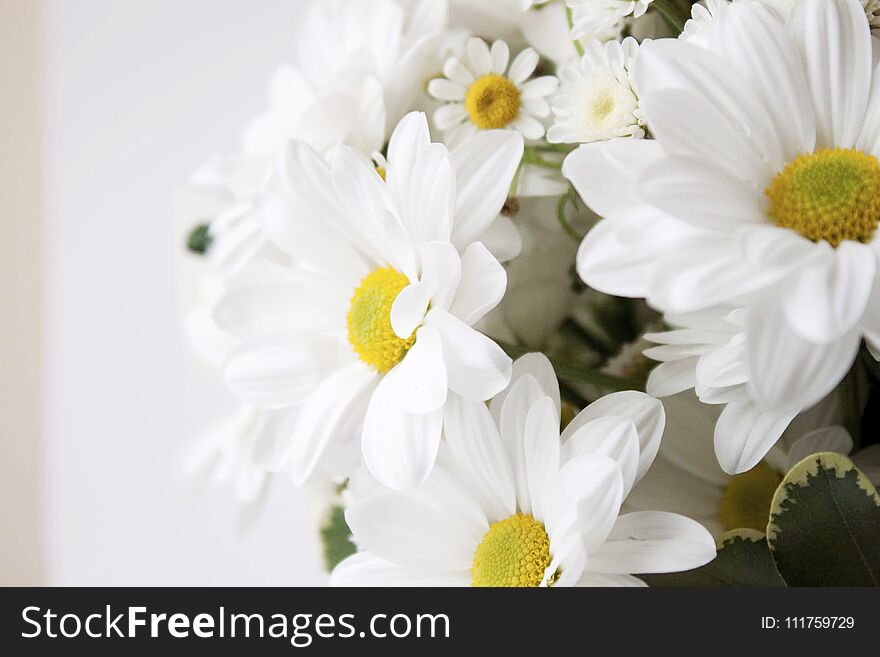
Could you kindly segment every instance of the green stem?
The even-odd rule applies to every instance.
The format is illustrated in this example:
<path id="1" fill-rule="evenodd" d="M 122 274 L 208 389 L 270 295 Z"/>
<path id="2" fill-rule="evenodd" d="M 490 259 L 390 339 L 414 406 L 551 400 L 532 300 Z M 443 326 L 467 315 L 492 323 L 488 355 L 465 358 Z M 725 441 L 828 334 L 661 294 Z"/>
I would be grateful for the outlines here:
<path id="1" fill-rule="evenodd" d="M 561 363 L 553 359 L 549 359 L 559 379 L 569 382 L 593 385 L 605 391 L 613 391 L 640 390 L 640 385 L 636 382 L 631 381 L 598 371 Z M 495 340 L 510 357 L 515 359 L 521 356 L 535 351 L 517 345 Z"/>
<path id="2" fill-rule="evenodd" d="M 676 30 L 676 35 L 681 34 L 689 17 L 688 13 L 674 0 L 654 0 L 652 6 L 660 13 L 671 29 Z"/>
<path id="3" fill-rule="evenodd" d="M 563 163 L 545 159 L 536 148 L 527 146 L 523 154 L 522 163 L 539 167 L 557 170 L 561 170 Z"/>
<path id="4" fill-rule="evenodd" d="M 569 188 L 569 191 L 561 197 L 557 207 L 557 217 L 560 224 L 567 234 L 579 244 L 583 238 L 568 221 L 566 215 L 566 206 L 570 203 L 575 207 L 577 197 L 573 189 Z"/>
<path id="5" fill-rule="evenodd" d="M 585 53 L 584 47 L 580 40 L 572 38 L 572 42 L 579 56 L 582 57 Z M 574 27 L 573 16 L 573 12 L 570 7 L 566 6 L 566 15 L 569 29 L 570 33 Z"/>

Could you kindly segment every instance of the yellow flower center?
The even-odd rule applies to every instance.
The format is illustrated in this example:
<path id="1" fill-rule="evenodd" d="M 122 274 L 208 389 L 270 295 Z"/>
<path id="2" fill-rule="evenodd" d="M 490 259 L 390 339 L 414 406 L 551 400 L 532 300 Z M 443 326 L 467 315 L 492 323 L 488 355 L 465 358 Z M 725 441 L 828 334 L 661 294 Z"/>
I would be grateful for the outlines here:
<path id="1" fill-rule="evenodd" d="M 725 531 L 743 528 L 749 528 L 765 533 L 769 518 L 769 512 L 774 494 L 782 480 L 782 475 L 766 463 L 762 462 L 750 470 L 733 477 L 721 497 L 718 516 Z"/>
<path id="2" fill-rule="evenodd" d="M 765 192 L 770 202 L 769 215 L 778 226 L 788 228 L 815 242 L 825 240 L 835 247 L 847 240 L 865 243 L 871 240 L 880 220 L 880 162 L 873 156 L 851 149 L 826 149 L 800 156 L 787 165 L 783 172 L 777 175 Z"/>
<path id="3" fill-rule="evenodd" d="M 473 123 L 480 128 L 486 130 L 504 128 L 516 118 L 521 106 L 521 92 L 509 79 L 497 74 L 487 74 L 476 80 L 468 89 L 465 100 L 465 107 Z"/>
<path id="4" fill-rule="evenodd" d="M 409 283 L 406 276 L 390 267 L 375 270 L 363 279 L 353 295 L 347 317 L 347 323 L 349 342 L 361 360 L 381 373 L 386 373 L 404 358 L 406 353 L 415 342 L 415 332 L 407 339 L 402 339 L 395 334 L 390 321 L 390 314 L 392 305 L 397 296 Z"/>
<path id="5" fill-rule="evenodd" d="M 472 587 L 538 587 L 541 583 L 546 569 L 551 562 L 549 538 L 542 524 L 530 515 L 518 513 L 503 520 L 492 524 L 476 549 L 472 569 Z"/>
<path id="6" fill-rule="evenodd" d="M 384 167 L 380 166 L 376 165 L 378 166 L 375 166 L 376 171 L 383 180 L 387 179 L 386 178 L 386 170 Z"/>

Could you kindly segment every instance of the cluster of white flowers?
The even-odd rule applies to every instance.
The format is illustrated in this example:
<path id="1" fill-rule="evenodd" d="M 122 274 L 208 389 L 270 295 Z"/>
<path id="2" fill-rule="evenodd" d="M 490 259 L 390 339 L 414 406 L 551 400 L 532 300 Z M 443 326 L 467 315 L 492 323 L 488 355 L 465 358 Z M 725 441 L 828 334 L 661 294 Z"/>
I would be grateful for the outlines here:
<path id="1" fill-rule="evenodd" d="M 880 20 L 878 0 L 709 0 L 700 4 L 670 0 L 313 0 L 295 37 L 292 58 L 271 80 L 269 109 L 245 128 L 241 153 L 215 158 L 194 174 L 184 221 L 195 225 L 189 247 L 202 255 L 187 325 L 192 342 L 240 402 L 234 417 L 186 453 L 185 470 L 235 484 L 243 502 L 258 501 L 266 485 L 286 472 L 296 485 L 330 483 L 344 491 L 345 518 L 358 550 L 335 568 L 330 581 L 345 585 L 603 586 L 643 584 L 635 575 L 691 570 L 715 558 L 715 535 L 745 526 L 763 531 L 772 495 L 787 469 L 814 452 L 850 453 L 860 446 L 843 428 L 844 406 L 860 405 L 855 364 L 880 359 L 880 74 L 874 69 L 880 50 L 870 31 Z M 861 455 L 864 471 L 876 473 L 876 448 Z"/>

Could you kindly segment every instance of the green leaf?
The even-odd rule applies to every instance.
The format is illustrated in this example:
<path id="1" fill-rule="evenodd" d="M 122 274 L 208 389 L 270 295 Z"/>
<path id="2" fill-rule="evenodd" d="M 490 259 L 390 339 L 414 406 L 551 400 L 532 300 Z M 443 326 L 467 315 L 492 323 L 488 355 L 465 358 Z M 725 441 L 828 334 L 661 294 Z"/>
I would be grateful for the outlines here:
<path id="1" fill-rule="evenodd" d="M 205 255 L 210 247 L 212 240 L 210 233 L 210 227 L 206 224 L 202 224 L 195 227 L 189 234 L 187 238 L 187 249 L 191 252 L 200 255 Z"/>
<path id="2" fill-rule="evenodd" d="M 765 537 L 762 533 L 748 529 L 738 529 L 723 534 L 718 540 L 718 553 L 713 561 L 696 569 L 684 572 L 655 575 L 639 575 L 643 580 L 653 587 L 782 587 L 786 585 L 776 568 Z"/>
<path id="3" fill-rule="evenodd" d="M 323 551 L 324 564 L 327 571 L 332 571 L 342 560 L 355 553 L 356 549 L 351 540 L 351 532 L 345 520 L 344 509 L 340 506 L 332 506 L 329 511 L 326 519 L 320 530 L 320 534 Z"/>
<path id="4" fill-rule="evenodd" d="M 768 542 L 779 572 L 791 586 L 877 586 L 880 582 L 880 496 L 866 476 L 853 465 L 852 461 L 839 454 L 826 452 L 812 455 L 798 463 L 785 477 L 774 495 L 767 534 Z"/>

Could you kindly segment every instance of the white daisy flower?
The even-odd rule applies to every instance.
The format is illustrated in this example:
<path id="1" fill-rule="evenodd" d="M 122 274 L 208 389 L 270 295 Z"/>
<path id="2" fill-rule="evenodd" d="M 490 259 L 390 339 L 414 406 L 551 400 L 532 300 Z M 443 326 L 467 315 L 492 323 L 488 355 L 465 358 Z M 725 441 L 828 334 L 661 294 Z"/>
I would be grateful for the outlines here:
<path id="1" fill-rule="evenodd" d="M 449 58 L 444 67 L 444 77 L 432 80 L 428 88 L 429 94 L 436 99 L 446 103 L 435 112 L 434 119 L 436 126 L 445 132 L 446 142 L 459 145 L 482 130 L 509 129 L 518 131 L 527 139 L 539 139 L 544 136 L 545 128 L 540 120 L 549 116 L 550 108 L 547 99 L 557 88 L 559 82 L 553 75 L 530 79 L 540 61 L 536 51 L 530 48 L 523 50 L 508 67 L 510 55 L 506 42 L 497 39 L 490 48 L 481 38 L 471 38 L 467 44 L 467 59 L 464 63 L 456 57 Z"/>
<path id="2" fill-rule="evenodd" d="M 643 586 L 631 573 L 668 572 L 694 568 L 715 558 L 715 544 L 710 534 L 695 521 L 674 514 L 650 511 L 619 515 L 621 503 L 649 467 L 657 451 L 665 420 L 661 403 L 639 392 L 618 393 L 601 399 L 579 414 L 560 435 L 560 403 L 558 383 L 547 359 L 533 353 L 516 361 L 511 387 L 487 406 L 451 395 L 446 411 L 442 462 L 422 486 L 407 493 L 377 495 L 354 503 L 345 514 L 357 544 L 365 550 L 342 562 L 331 575 L 331 584 L 373 586 Z"/>
<path id="3" fill-rule="evenodd" d="M 606 293 L 645 298 L 665 313 L 687 313 L 720 306 L 749 308 L 744 331 L 749 386 L 764 408 L 793 410 L 809 407 L 827 395 L 849 371 L 863 337 L 877 356 L 880 351 L 880 296 L 877 230 L 880 208 L 880 87 L 874 81 L 872 39 L 862 6 L 857 0 L 800 0 L 785 24 L 759 3 L 733 3 L 715 27 L 715 47 L 711 52 L 680 40 L 659 40 L 641 49 L 634 75 L 655 141 L 622 140 L 581 146 L 565 163 L 564 172 L 590 207 L 605 218 L 587 235 L 578 254 L 578 272 L 589 285 Z M 748 469 L 759 444 L 769 449 L 766 436 L 750 447 L 734 444 L 718 451 L 741 455 L 735 470 Z"/>
<path id="4" fill-rule="evenodd" d="M 552 103 L 554 122 L 547 132 L 547 140 L 552 143 L 586 143 L 625 137 L 643 138 L 645 134 L 644 124 L 637 94 L 630 77 L 631 67 L 639 48 L 638 42 L 629 36 L 623 42 L 611 41 L 603 44 L 597 41 L 590 41 L 578 66 L 567 67 L 562 73 L 560 91 Z"/>
<path id="5" fill-rule="evenodd" d="M 631 511 L 651 509 L 679 513 L 699 521 L 716 536 L 733 529 L 750 528 L 763 533 L 766 529 L 772 498 L 784 475 L 801 460 L 816 452 L 833 452 L 849 455 L 854 443 L 846 430 L 838 426 L 811 427 L 821 426 L 833 417 L 833 404 L 826 404 L 824 409 L 817 408 L 800 417 L 761 461 L 748 471 L 732 476 L 720 469 L 714 455 L 712 433 L 718 415 L 717 408 L 699 403 L 691 394 L 681 394 L 664 400 L 667 416 L 667 428 L 658 454 L 653 466 L 627 499 L 625 509 Z M 853 457 L 859 466 L 877 476 L 877 452 L 862 452 Z"/>
<path id="6" fill-rule="evenodd" d="M 511 361 L 496 344 L 470 327 L 501 300 L 506 286 L 505 270 L 478 239 L 498 217 L 522 153 L 522 137 L 510 131 L 486 132 L 451 154 L 444 145 L 431 143 L 425 115 L 413 112 L 403 120 L 391 136 L 385 181 L 372 163 L 349 147 L 338 148 L 328 165 L 311 147 L 292 141 L 279 159 L 275 192 L 265 195 L 262 221 L 268 237 L 298 265 L 264 267 L 263 281 L 229 290 L 214 312 L 220 327 L 242 340 L 224 369 L 227 383 L 242 400 L 258 407 L 291 410 L 291 430 L 279 449 L 299 484 L 309 478 L 324 453 L 335 450 L 351 458 L 350 442 L 360 440 L 365 463 L 377 479 L 391 488 L 405 488 L 422 482 L 432 468 L 438 448 L 445 401 L 450 390 L 471 400 L 487 400 L 508 384 Z"/>
<path id="7" fill-rule="evenodd" d="M 447 19 L 445 4 L 431 0 L 323 0 L 312 4 L 292 41 L 295 47 L 294 65 L 280 68 L 273 77 L 270 89 L 270 108 L 247 127 L 244 136 L 245 151 L 250 154 L 276 153 L 289 138 L 305 141 L 321 152 L 344 142 L 366 153 L 381 149 L 394 126 L 413 105 L 425 82 L 426 66 L 443 36 Z"/>
<path id="8" fill-rule="evenodd" d="M 624 18 L 630 16 L 638 18 L 644 15 L 653 0 L 566 0 L 566 4 L 572 11 L 572 36 L 577 39 L 585 37 L 592 37 L 598 33 L 605 32 L 620 24 Z"/>

